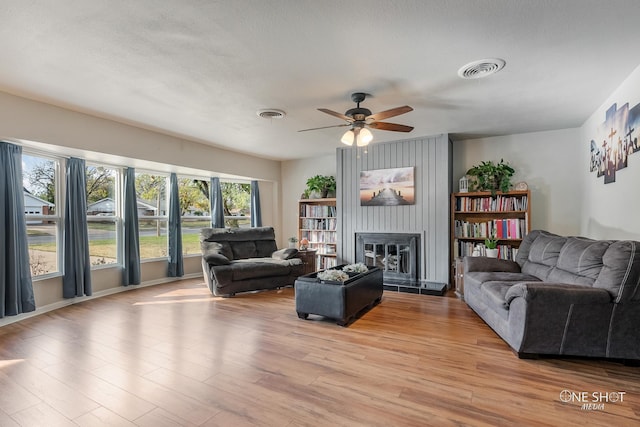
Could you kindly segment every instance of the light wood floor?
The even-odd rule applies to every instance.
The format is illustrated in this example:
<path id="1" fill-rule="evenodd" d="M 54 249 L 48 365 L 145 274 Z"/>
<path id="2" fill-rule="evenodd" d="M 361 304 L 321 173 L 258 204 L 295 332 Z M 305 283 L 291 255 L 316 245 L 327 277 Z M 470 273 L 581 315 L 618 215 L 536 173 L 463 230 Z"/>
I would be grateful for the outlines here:
<path id="1" fill-rule="evenodd" d="M 459 299 L 385 292 L 382 303 L 346 329 L 313 315 L 306 321 L 297 319 L 292 289 L 240 295 L 229 299 L 214 298 L 198 279 L 136 290 L 89 301 L 0 328 L 0 426 L 248 426 L 508 426 L 539 425 L 562 426 L 636 426 L 640 417 L 640 369 L 606 361 L 556 359 L 518 360 L 506 345 Z M 601 410 L 583 410 L 581 402 L 562 403 L 560 393 L 565 389 L 576 392 L 624 392 L 623 401 L 605 403 Z"/>

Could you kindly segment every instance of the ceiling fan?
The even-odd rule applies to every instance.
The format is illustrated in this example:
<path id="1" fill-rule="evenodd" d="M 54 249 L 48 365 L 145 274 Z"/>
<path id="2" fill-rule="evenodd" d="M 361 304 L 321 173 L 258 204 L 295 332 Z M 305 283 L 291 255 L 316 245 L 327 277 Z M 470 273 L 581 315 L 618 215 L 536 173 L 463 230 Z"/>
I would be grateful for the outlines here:
<path id="1" fill-rule="evenodd" d="M 318 110 L 327 114 L 337 117 L 346 121 L 348 123 L 337 125 L 329 126 L 300 130 L 300 132 L 330 128 L 350 126 L 351 128 L 342 136 L 341 141 L 345 144 L 351 146 L 355 141 L 357 146 L 365 146 L 369 144 L 374 137 L 368 128 L 390 131 L 403 132 L 409 132 L 415 129 L 411 126 L 379 121 L 388 118 L 393 117 L 413 111 L 413 107 L 407 106 L 399 107 L 373 114 L 369 109 L 360 107 L 360 103 L 364 101 L 367 95 L 366 93 L 356 92 L 351 95 L 351 100 L 357 104 L 356 108 L 352 108 L 348 110 L 343 114 L 324 108 L 319 108 Z"/>

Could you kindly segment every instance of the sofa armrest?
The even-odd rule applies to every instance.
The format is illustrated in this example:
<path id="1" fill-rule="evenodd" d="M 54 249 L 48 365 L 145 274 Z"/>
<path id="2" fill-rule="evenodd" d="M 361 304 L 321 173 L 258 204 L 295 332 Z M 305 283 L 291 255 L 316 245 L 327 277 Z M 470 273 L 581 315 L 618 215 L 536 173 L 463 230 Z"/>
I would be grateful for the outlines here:
<path id="1" fill-rule="evenodd" d="M 473 272 L 509 272 L 520 273 L 520 266 L 515 261 L 485 257 L 470 257 L 468 256 L 464 258 L 464 273 Z"/>
<path id="2" fill-rule="evenodd" d="M 519 297 L 523 298 L 528 302 L 536 301 L 538 303 L 548 303 L 549 307 L 576 304 L 602 304 L 611 303 L 612 299 L 608 291 L 603 289 L 586 286 L 561 283 L 539 282 L 521 282 L 510 287 L 505 294 L 505 301 L 508 306 L 513 300 Z"/>

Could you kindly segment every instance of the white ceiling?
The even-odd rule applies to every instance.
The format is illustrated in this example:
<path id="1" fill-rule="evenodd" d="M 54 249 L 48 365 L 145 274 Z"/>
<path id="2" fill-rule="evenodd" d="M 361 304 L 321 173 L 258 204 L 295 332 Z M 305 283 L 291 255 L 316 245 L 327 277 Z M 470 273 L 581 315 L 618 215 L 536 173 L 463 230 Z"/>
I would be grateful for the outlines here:
<path id="1" fill-rule="evenodd" d="M 407 104 L 415 111 L 386 120 L 416 127 L 410 134 L 374 130 L 374 143 L 448 132 L 456 139 L 578 127 L 640 63 L 640 0 L 396 0 L 337 1 L 327 0 L 227 0 L 217 1 L 153 0 L 118 1 L 78 0 L 4 0 L 0 2 L 0 90 L 49 103 L 221 147 L 275 159 L 293 159 L 333 153 L 345 128 L 298 133 L 300 129 L 342 124 L 342 120 L 317 111 L 321 106 L 341 113 L 354 106 L 349 95 L 358 90 L 374 95 L 361 104 L 375 112 Z M 500 73 L 478 80 L 460 80 L 456 71 L 467 62 L 490 57 L 501 57 L 508 63 Z M 268 120 L 256 116 L 257 109 L 278 107 L 288 114 L 283 120 Z"/>

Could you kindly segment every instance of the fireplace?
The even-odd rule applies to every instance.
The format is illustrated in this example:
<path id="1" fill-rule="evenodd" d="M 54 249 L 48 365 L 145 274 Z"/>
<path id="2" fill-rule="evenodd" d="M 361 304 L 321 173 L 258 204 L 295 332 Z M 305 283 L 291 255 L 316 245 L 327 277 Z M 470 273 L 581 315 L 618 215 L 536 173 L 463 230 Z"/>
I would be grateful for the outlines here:
<path id="1" fill-rule="evenodd" d="M 383 272 L 384 281 L 400 281 L 415 282 L 419 280 L 420 234 L 400 233 L 356 233 L 356 261 L 361 262 L 368 266 L 380 268 Z"/>

